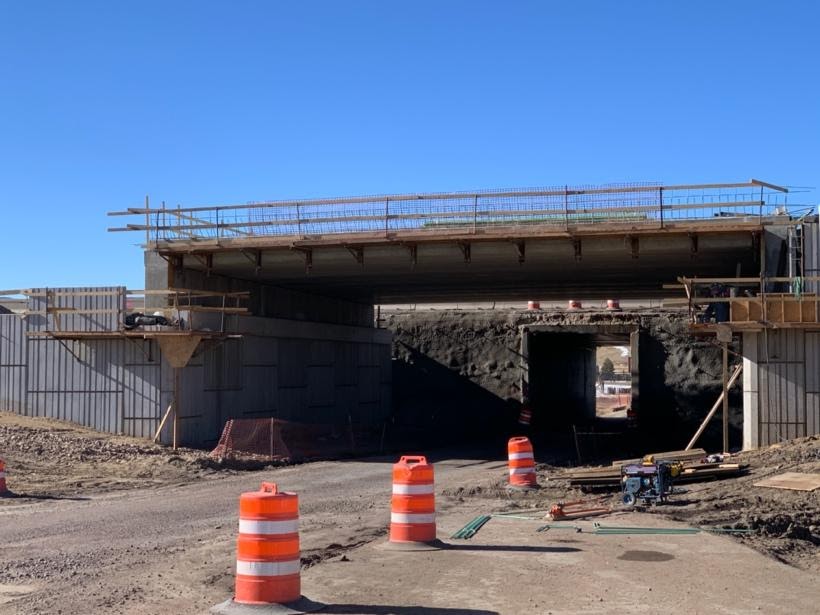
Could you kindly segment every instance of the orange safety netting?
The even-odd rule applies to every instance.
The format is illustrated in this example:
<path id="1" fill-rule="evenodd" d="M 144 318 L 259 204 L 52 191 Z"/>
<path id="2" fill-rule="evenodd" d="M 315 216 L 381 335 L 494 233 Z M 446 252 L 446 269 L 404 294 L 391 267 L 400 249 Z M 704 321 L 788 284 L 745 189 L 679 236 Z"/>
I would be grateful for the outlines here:
<path id="1" fill-rule="evenodd" d="M 297 461 L 311 459 L 337 457 L 342 455 L 355 454 L 360 447 L 371 448 L 374 440 L 374 434 L 370 432 L 355 433 L 352 427 L 348 425 L 343 426 L 300 423 L 271 418 L 258 419 L 232 419 L 227 421 L 218 444 L 210 455 L 218 459 L 243 457 L 275 461 L 280 460 Z"/>

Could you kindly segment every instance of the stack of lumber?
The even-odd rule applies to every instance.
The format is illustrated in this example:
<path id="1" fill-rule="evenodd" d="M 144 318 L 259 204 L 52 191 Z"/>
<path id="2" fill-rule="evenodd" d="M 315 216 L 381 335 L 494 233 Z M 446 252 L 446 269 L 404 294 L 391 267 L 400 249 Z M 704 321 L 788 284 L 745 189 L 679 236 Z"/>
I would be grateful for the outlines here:
<path id="1" fill-rule="evenodd" d="M 733 463 L 703 463 L 699 461 L 707 455 L 703 449 L 693 449 L 688 451 L 671 451 L 653 454 L 656 461 L 681 461 L 684 467 L 682 473 L 676 478 L 676 482 L 680 483 L 727 477 L 738 476 L 746 470 L 747 466 Z M 568 480 L 572 486 L 602 487 L 616 487 L 620 485 L 621 475 L 621 466 L 640 463 L 641 459 L 617 460 L 610 466 L 604 466 L 574 470 L 569 471 L 556 478 Z"/>
<path id="2" fill-rule="evenodd" d="M 679 461 L 686 462 L 699 461 L 707 456 L 706 450 L 700 448 L 694 449 L 670 451 L 655 453 L 650 453 L 656 461 Z M 618 460 L 612 462 L 611 466 L 620 468 L 621 466 L 641 463 L 643 458 L 634 458 L 630 459 Z"/>

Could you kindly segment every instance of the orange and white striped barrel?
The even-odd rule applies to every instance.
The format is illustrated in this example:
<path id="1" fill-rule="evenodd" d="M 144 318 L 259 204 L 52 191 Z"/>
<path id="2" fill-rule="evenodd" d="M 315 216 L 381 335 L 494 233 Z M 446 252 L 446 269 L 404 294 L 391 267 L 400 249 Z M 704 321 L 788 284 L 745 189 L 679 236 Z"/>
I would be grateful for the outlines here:
<path id="1" fill-rule="evenodd" d="M 298 497 L 295 493 L 279 492 L 275 483 L 262 483 L 260 491 L 241 493 L 240 505 L 239 534 L 237 544 L 237 563 L 234 602 L 246 604 L 258 604 L 289 603 L 300 599 L 301 588 L 300 579 L 300 548 L 298 528 Z"/>
<path id="2" fill-rule="evenodd" d="M 533 487 L 537 486 L 533 449 L 531 443 L 527 437 L 520 436 L 511 438 L 508 442 L 508 450 L 509 482 L 511 486 L 526 487 Z"/>
<path id="3" fill-rule="evenodd" d="M 8 492 L 6 481 L 5 463 L 4 460 L 0 459 L 0 496 L 7 494 Z"/>
<path id="4" fill-rule="evenodd" d="M 610 311 L 619 311 L 621 310 L 619 300 L 615 299 L 608 299 L 607 302 L 607 307 L 606 309 Z"/>
<path id="5" fill-rule="evenodd" d="M 406 543 L 411 542 L 433 542 L 436 538 L 434 479 L 433 465 L 428 463 L 425 456 L 402 456 L 398 462 L 393 465 L 393 481 L 391 507 L 390 542 Z"/>
<path id="6" fill-rule="evenodd" d="M 527 309 L 530 310 L 540 310 L 540 302 L 538 301 L 530 300 L 532 301 L 528 301 Z"/>
<path id="7" fill-rule="evenodd" d="M 573 310 L 582 309 L 582 305 L 581 301 L 577 300 L 569 300 L 567 309 L 569 310 Z"/>

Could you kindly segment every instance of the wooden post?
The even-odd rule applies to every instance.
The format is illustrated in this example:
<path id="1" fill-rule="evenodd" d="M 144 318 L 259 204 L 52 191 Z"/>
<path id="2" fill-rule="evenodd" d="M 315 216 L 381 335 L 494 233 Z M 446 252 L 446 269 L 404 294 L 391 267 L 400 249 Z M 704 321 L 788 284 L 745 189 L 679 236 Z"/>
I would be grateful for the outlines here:
<path id="1" fill-rule="evenodd" d="M 723 392 L 723 453 L 729 452 L 729 415 L 728 392 L 728 381 L 729 377 L 728 370 L 728 343 L 723 341 L 722 368 Z"/>
<path id="2" fill-rule="evenodd" d="M 172 411 L 173 407 L 173 400 L 169 405 L 161 420 L 159 425 L 153 438 L 153 442 L 157 442 L 160 436 L 162 430 L 166 422 Z"/>

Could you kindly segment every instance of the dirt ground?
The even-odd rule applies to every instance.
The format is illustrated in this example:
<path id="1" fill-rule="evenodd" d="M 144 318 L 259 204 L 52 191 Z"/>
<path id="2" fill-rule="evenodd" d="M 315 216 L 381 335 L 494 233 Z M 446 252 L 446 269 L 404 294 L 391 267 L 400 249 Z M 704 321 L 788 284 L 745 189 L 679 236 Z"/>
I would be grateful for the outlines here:
<path id="1" fill-rule="evenodd" d="M 113 490 L 149 488 L 153 486 L 186 483 L 218 476 L 217 466 L 204 451 L 189 449 L 172 450 L 145 440 L 101 433 L 56 420 L 26 417 L 7 412 L 0 412 L 0 455 L 8 465 L 9 481 L 17 495 L 38 498 L 108 492 Z"/>
<path id="2" fill-rule="evenodd" d="M 0 613 L 179 613 L 203 613 L 232 594 L 238 495 L 269 479 L 300 494 L 303 594 L 327 604 L 322 613 L 477 614 L 504 613 L 656 613 L 685 610 L 692 613 L 813 612 L 820 572 L 820 491 L 809 493 L 752 487 L 756 479 L 786 471 L 820 472 L 820 438 L 812 438 L 742 455 L 753 471 L 745 477 L 684 486 L 671 505 L 640 512 L 617 512 L 600 520 L 613 525 L 738 527 L 755 529 L 755 533 L 733 538 L 702 533 L 692 536 L 596 536 L 589 520 L 577 523 L 583 530 L 534 531 L 543 521 L 495 518 L 469 542 L 447 538 L 476 515 L 507 510 L 539 518 L 551 503 L 589 497 L 560 480 L 562 468 L 539 466 L 539 491 L 507 492 L 505 451 L 457 449 L 434 451 L 439 534 L 447 547 L 437 551 L 397 552 L 385 548 L 392 456 L 241 471 L 217 466 L 201 451 L 171 451 L 135 439 L 107 436 L 61 423 L 1 414 L 0 419 L 0 455 L 7 461 L 9 488 L 24 497 L 0 499 Z"/>

